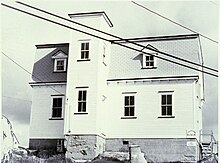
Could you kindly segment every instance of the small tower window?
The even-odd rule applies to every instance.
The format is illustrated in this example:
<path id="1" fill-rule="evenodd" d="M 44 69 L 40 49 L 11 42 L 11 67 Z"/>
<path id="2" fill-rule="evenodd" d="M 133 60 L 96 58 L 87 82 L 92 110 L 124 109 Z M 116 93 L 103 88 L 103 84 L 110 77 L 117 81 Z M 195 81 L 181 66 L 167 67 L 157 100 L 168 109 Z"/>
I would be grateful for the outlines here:
<path id="1" fill-rule="evenodd" d="M 78 95 L 78 112 L 86 112 L 86 103 L 87 91 L 85 90 L 79 90 Z"/>
<path id="2" fill-rule="evenodd" d="M 81 42 L 81 58 L 82 60 L 86 60 L 89 59 L 89 42 Z"/>

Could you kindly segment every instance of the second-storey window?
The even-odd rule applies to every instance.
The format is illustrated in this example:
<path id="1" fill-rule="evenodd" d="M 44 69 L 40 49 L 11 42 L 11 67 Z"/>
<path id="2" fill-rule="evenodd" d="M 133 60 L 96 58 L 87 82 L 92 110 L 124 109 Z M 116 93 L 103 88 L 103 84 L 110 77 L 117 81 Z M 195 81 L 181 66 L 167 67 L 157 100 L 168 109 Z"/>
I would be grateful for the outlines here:
<path id="1" fill-rule="evenodd" d="M 89 59 L 89 42 L 81 42 L 81 59 L 84 59 L 82 60 L 86 59 L 85 60 L 88 59 Z"/>
<path id="2" fill-rule="evenodd" d="M 162 94 L 161 97 L 161 112 L 162 116 L 172 116 L 172 94 Z"/>
<path id="3" fill-rule="evenodd" d="M 86 112 L 86 105 L 87 91 L 85 90 L 79 90 L 78 95 L 78 112 Z"/>
<path id="4" fill-rule="evenodd" d="M 134 116 L 135 106 L 135 96 L 124 96 L 124 116 Z"/>
<path id="5" fill-rule="evenodd" d="M 63 103 L 62 105 L 63 99 L 62 97 L 55 97 L 57 98 L 53 98 L 52 101 L 52 118 L 61 118 L 62 116 L 62 111 Z"/>

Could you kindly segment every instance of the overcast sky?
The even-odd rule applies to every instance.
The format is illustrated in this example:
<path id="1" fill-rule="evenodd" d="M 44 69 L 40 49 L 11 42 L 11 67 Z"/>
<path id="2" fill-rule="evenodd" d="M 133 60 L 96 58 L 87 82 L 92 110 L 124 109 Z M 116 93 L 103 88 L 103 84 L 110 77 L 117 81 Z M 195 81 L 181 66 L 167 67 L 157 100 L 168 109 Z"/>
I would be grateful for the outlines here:
<path id="1" fill-rule="evenodd" d="M 51 1 L 22 1 L 68 18 L 69 13 L 93 11 L 105 11 L 108 16 L 113 23 L 112 34 L 127 38 L 132 37 L 140 37 L 164 35 L 183 34 L 189 34 L 191 32 L 157 16 L 135 5 L 129 1 Z M 1 33 L 2 51 L 7 55 L 12 58 L 30 72 L 32 72 L 34 57 L 36 51 L 35 44 L 54 43 L 62 43 L 69 42 L 70 34 L 70 30 L 18 12 L 1 6 L 1 18 L 2 28 Z M 31 81 L 31 76 L 4 56 L 2 56 L 2 71 L 3 93 L 3 114 L 7 116 L 12 122 L 15 132 L 22 145 L 27 145 L 28 141 L 29 123 L 31 103 L 31 88 L 28 83 Z M 136 1 L 139 3 L 161 14 L 194 30 L 215 40 L 218 40 L 218 10 L 219 2 L 215 1 L 159 1 L 155 2 L 151 1 Z M 217 78 L 205 75 L 205 88 L 206 102 L 203 109 L 204 129 L 214 130 L 215 136 L 217 133 Z M 217 44 L 201 37 L 201 41 L 205 63 L 206 65 L 217 69 L 218 49 Z M 2 2 L 26 9 L 12 1 L 2 1 Z"/>

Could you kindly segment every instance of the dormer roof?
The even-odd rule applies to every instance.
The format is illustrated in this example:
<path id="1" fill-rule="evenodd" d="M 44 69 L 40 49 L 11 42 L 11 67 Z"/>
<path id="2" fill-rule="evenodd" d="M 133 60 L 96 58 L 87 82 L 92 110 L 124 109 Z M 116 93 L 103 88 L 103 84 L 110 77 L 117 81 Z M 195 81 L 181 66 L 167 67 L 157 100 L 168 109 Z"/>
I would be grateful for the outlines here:
<path id="1" fill-rule="evenodd" d="M 69 56 L 61 50 L 57 51 L 52 57 L 54 59 L 67 58 Z"/>

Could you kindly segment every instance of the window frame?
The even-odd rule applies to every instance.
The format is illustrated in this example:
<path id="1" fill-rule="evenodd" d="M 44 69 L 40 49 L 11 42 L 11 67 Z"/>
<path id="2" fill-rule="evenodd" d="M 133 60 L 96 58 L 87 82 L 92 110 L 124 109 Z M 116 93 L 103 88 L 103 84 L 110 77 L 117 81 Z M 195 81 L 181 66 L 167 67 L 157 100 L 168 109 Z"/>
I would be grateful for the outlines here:
<path id="1" fill-rule="evenodd" d="M 50 116 L 49 120 L 63 120 L 64 114 L 63 116 L 64 112 L 64 106 L 65 100 L 64 102 L 65 98 L 64 100 L 64 95 L 51 95 L 51 103 Z M 58 98 L 62 99 L 61 114 L 61 116 L 59 117 L 54 117 L 53 114 L 53 109 L 54 109 L 53 105 L 54 99 L 55 99 Z"/>
<path id="2" fill-rule="evenodd" d="M 123 94 L 123 103 L 122 101 L 123 107 L 123 117 L 122 115 L 121 119 L 134 119 L 138 118 L 136 116 L 136 92 L 125 92 L 121 93 Z M 129 105 L 126 105 L 126 103 L 125 98 L 128 97 L 129 97 L 129 100 L 130 100 L 130 96 L 131 97 L 135 98 L 133 100 L 134 104 L 132 105 L 131 106 L 129 101 L 129 103 Z M 130 115 L 126 115 L 126 108 L 130 108 L 131 110 L 132 106 L 134 110 L 133 111 L 133 115 L 129 114 Z M 131 111 L 130 112 L 131 114 Z"/>
<path id="3" fill-rule="evenodd" d="M 87 39 L 89 40 L 79 40 L 79 58 L 81 58 L 77 61 L 89 61 L 90 60 L 91 48 L 91 40 Z M 84 50 L 83 51 L 83 52 L 87 52 L 88 51 L 88 58 L 85 58 L 85 55 L 83 59 L 82 57 L 82 45 L 84 43 L 88 43 L 88 50 Z"/>
<path id="4" fill-rule="evenodd" d="M 76 105 L 76 112 L 74 113 L 75 115 L 80 114 L 88 114 L 88 91 L 89 93 L 88 88 L 90 87 L 86 86 L 82 86 L 84 87 L 76 87 L 76 96 L 77 94 L 76 98 L 77 96 L 76 100 L 77 98 Z M 81 91 L 86 91 L 86 95 L 85 100 L 81 101 L 83 100 L 79 101 L 79 92 Z M 85 102 L 85 111 L 81 110 L 80 112 L 79 108 L 79 103 L 82 103 L 80 102 Z"/>
<path id="5" fill-rule="evenodd" d="M 76 108 L 78 108 L 77 112 L 82 113 L 86 112 L 87 108 L 86 110 L 87 102 L 87 90 L 78 90 L 78 100 L 77 104 L 78 102 L 78 107 Z M 81 96 L 80 94 L 81 92 Z"/>
<path id="6" fill-rule="evenodd" d="M 159 102 L 160 116 L 157 118 L 175 118 L 174 109 L 174 91 L 159 91 L 159 97 L 160 95 Z M 167 96 L 171 95 L 171 104 L 167 104 L 167 99 L 166 100 L 166 104 L 162 104 L 162 96 L 163 96 L 166 95 L 166 99 L 167 97 Z M 171 114 L 167 114 L 168 111 L 167 112 L 167 107 L 168 107 L 171 106 Z M 163 106 L 166 107 L 166 113 L 164 116 L 163 113 L 163 108 L 162 108 Z"/>
<path id="7" fill-rule="evenodd" d="M 54 61 L 54 72 L 66 72 L 66 63 L 67 59 L 65 58 L 55 58 Z M 63 70 L 58 70 L 57 67 L 57 62 L 59 61 L 64 61 L 64 66 L 63 64 L 64 68 Z"/>
<path id="8" fill-rule="evenodd" d="M 157 68 L 157 58 L 155 57 L 157 54 L 158 53 L 153 53 L 145 54 L 145 53 L 142 55 L 143 59 L 142 57 L 143 61 L 142 64 L 142 68 L 146 69 L 150 69 Z M 152 56 L 153 58 L 153 66 L 149 66 L 151 65 L 147 66 L 146 64 L 147 60 L 146 59 L 147 56 L 150 57 Z M 149 61 L 151 61 L 150 59 Z"/>

